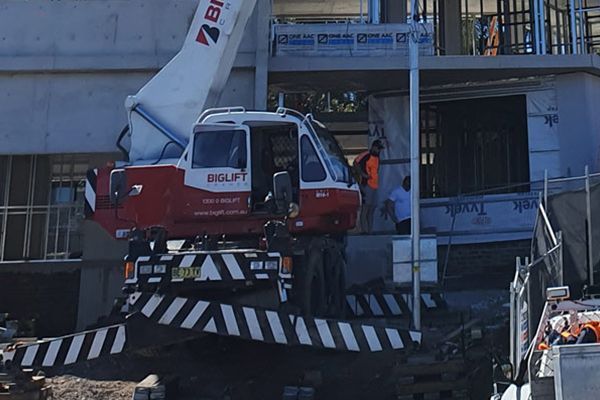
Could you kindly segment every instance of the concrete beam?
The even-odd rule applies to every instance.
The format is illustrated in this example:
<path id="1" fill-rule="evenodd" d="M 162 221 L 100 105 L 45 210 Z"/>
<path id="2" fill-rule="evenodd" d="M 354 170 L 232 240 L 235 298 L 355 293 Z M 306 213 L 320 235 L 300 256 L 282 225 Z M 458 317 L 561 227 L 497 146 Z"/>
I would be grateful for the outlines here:
<path id="1" fill-rule="evenodd" d="M 121 55 L 116 54 L 102 55 L 72 55 L 68 56 L 56 55 L 6 56 L 0 55 L 0 74 L 5 73 L 62 73 L 83 72 L 87 73 L 102 72 L 119 72 L 123 71 L 134 72 L 155 72 L 164 66 L 177 53 Z M 255 53 L 237 53 L 233 68 L 254 68 L 256 59 Z"/>
<path id="2" fill-rule="evenodd" d="M 360 8 L 360 0 L 330 0 L 326 1 L 316 0 L 273 0 L 273 14 L 277 16 L 302 16 L 307 17 L 312 16 L 317 17 L 330 16 L 332 17 L 337 16 L 358 15 Z M 363 5 L 366 13 L 367 8 L 367 0 L 363 0 Z"/>
<path id="3" fill-rule="evenodd" d="M 272 57 L 269 65 L 270 75 L 270 84 L 277 88 L 289 91 L 315 88 L 373 90 L 406 89 L 408 84 L 408 59 L 400 57 Z M 478 81 L 486 81 L 544 75 L 551 75 L 574 72 L 586 72 L 600 77 L 600 56 L 592 55 L 579 55 L 511 56 L 507 55 L 494 57 L 476 56 L 436 56 L 422 57 L 420 61 L 422 85 L 437 85 Z"/>
<path id="4" fill-rule="evenodd" d="M 588 68 L 600 70 L 600 55 L 503 55 L 494 57 L 488 56 L 425 56 L 420 58 L 420 69 L 425 70 L 446 70 L 451 69 L 458 70 L 499 69 L 546 68 Z M 333 71 L 384 70 L 408 70 L 408 58 L 399 56 L 363 57 L 272 57 L 269 64 L 269 69 L 271 73 L 318 71 L 318 72 Z"/>

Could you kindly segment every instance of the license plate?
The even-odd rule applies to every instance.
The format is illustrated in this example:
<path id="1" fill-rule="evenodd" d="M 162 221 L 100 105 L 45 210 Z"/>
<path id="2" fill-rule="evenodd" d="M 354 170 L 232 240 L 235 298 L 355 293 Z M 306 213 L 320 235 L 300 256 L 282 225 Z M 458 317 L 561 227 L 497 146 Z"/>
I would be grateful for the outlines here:
<path id="1" fill-rule="evenodd" d="M 200 276 L 200 267 L 175 267 L 171 269 L 172 280 L 173 279 L 193 279 L 199 276 Z"/>

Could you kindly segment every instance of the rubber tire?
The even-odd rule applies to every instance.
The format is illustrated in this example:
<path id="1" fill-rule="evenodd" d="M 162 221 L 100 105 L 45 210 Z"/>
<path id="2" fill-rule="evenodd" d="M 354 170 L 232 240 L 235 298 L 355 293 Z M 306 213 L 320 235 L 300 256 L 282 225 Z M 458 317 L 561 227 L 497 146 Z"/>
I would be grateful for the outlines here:
<path id="1" fill-rule="evenodd" d="M 299 305 L 304 316 L 323 316 L 326 310 L 325 281 L 323 270 L 323 254 L 319 245 L 311 245 L 309 248 L 304 270 L 302 273 L 300 283 L 301 290 L 299 294 Z"/>
<path id="2" fill-rule="evenodd" d="M 328 265 L 326 273 L 327 277 L 326 282 L 326 288 L 327 314 L 335 318 L 343 318 L 345 313 L 345 289 L 346 279 L 345 281 L 346 263 L 344 257 L 340 249 L 336 246 L 329 249 L 325 258 Z"/>

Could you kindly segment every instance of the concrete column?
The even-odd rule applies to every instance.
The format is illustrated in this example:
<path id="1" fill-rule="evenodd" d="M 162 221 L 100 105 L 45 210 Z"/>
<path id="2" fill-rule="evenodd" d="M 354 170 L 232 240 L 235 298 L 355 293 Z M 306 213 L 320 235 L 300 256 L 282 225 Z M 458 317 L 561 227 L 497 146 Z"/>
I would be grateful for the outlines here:
<path id="1" fill-rule="evenodd" d="M 441 36 L 443 40 L 442 46 L 445 50 L 445 55 L 458 55 L 462 53 L 461 8 L 460 2 L 456 0 L 442 0 L 440 3 L 440 19 L 443 19 L 443 31 Z"/>
<path id="2" fill-rule="evenodd" d="M 268 67 L 270 39 L 270 26 L 269 21 L 271 14 L 271 0 L 258 0 L 256 6 L 257 23 L 256 27 L 257 31 L 256 42 L 255 81 L 254 87 L 255 91 L 254 102 L 254 108 L 257 110 L 266 110 L 267 106 L 268 78 Z"/>
<path id="3" fill-rule="evenodd" d="M 369 13 L 369 23 L 374 24 L 378 24 L 382 22 L 381 15 L 381 8 L 382 4 L 381 4 L 383 0 L 370 0 L 368 1 L 369 7 L 368 11 Z"/>
<path id="4" fill-rule="evenodd" d="M 382 0 L 382 22 L 387 23 L 406 23 L 407 15 L 407 0 Z"/>
<path id="5" fill-rule="evenodd" d="M 561 174 L 567 177 L 569 172 L 573 176 L 582 175 L 586 164 L 590 166 L 592 172 L 598 172 L 600 161 L 600 118 L 597 112 L 597 105 L 600 100 L 600 78 L 586 73 L 570 73 L 557 76 L 556 81 L 556 91 L 559 121 L 558 127 L 559 131 L 559 141 L 561 165 Z"/>

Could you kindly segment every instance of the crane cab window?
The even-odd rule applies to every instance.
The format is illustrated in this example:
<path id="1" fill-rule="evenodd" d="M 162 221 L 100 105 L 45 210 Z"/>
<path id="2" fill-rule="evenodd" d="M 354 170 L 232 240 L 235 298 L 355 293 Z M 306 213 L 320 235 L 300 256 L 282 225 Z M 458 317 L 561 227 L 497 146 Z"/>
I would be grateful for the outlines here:
<path id="1" fill-rule="evenodd" d="M 246 133 L 242 130 L 219 130 L 217 131 L 204 131 L 195 134 L 192 165 L 193 168 L 214 168 L 225 167 L 243 169 L 247 167 Z"/>
<path id="2" fill-rule="evenodd" d="M 301 140 L 301 152 L 302 180 L 305 182 L 317 182 L 325 180 L 326 176 L 326 172 L 321 163 L 314 147 L 310 140 L 307 136 L 303 136 Z"/>

